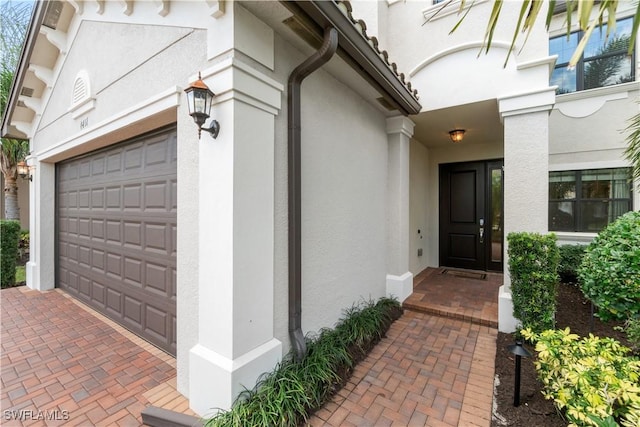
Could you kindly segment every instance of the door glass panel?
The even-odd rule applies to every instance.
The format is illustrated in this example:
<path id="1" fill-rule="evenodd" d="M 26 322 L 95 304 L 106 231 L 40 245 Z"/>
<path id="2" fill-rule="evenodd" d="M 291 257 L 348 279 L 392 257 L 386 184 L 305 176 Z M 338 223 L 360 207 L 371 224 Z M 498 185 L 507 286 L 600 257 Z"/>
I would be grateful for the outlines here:
<path id="1" fill-rule="evenodd" d="M 502 224 L 503 212 L 502 194 L 503 190 L 502 169 L 491 169 L 491 207 L 490 224 L 491 230 L 491 262 L 503 262 L 503 228 Z"/>

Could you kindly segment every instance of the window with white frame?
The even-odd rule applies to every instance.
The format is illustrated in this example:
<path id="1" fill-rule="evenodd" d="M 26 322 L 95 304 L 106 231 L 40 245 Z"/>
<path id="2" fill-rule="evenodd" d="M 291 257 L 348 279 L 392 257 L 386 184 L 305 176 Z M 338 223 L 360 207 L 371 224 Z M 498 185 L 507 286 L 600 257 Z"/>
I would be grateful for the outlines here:
<path id="1" fill-rule="evenodd" d="M 632 191 L 633 187 L 630 168 L 611 168 L 569 171 L 549 171 L 549 231 L 598 232 L 617 218 L 632 209 Z"/>
<path id="2" fill-rule="evenodd" d="M 565 35 L 549 39 L 549 55 L 558 55 L 555 69 L 552 74 L 550 84 L 558 86 L 557 93 L 561 94 L 635 81 L 634 55 L 627 55 L 632 32 L 633 19 L 631 17 L 617 21 L 615 28 L 607 37 L 607 24 L 603 25 L 601 29 L 596 28 L 592 34 L 576 67 L 569 69 L 568 63 L 583 35 L 582 31 L 571 33 L 569 37 Z"/>

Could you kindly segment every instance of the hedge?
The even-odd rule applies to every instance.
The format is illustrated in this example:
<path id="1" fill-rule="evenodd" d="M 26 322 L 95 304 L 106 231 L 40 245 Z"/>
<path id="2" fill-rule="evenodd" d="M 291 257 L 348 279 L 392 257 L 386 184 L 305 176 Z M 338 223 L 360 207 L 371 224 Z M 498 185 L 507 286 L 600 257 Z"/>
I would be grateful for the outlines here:
<path id="1" fill-rule="evenodd" d="M 559 246 L 559 259 L 558 272 L 561 281 L 565 283 L 576 282 L 578 278 L 578 269 L 581 263 L 587 247 L 586 245 L 578 244 L 572 244 L 566 245 Z"/>
<path id="2" fill-rule="evenodd" d="M 0 282 L 1 288 L 6 288 L 15 286 L 15 280 L 16 262 L 18 254 L 18 245 L 20 237 L 20 222 L 13 220 L 0 220 Z"/>
<path id="3" fill-rule="evenodd" d="M 640 212 L 631 212 L 624 214 L 598 234 L 588 247 L 579 270 L 580 285 L 585 296 L 591 300 L 598 309 L 597 315 L 604 321 L 612 319 L 625 320 L 629 318 L 640 318 Z"/>
<path id="4" fill-rule="evenodd" d="M 523 328 L 529 328 L 535 332 L 553 328 L 555 324 L 556 286 L 558 280 L 557 270 L 559 257 L 555 234 L 543 235 L 536 233 L 518 232 L 507 235 L 509 260 L 509 270 L 511 278 L 511 289 L 513 304 L 513 314 L 520 321 Z"/>

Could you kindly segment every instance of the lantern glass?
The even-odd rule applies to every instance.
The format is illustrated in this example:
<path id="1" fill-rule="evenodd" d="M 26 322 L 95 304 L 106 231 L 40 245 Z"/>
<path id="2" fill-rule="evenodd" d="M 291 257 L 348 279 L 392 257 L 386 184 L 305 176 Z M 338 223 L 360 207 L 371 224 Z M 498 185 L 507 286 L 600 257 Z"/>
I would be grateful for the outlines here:
<path id="1" fill-rule="evenodd" d="M 29 168 L 26 163 L 25 161 L 19 161 L 16 166 L 18 175 L 19 175 L 24 178 L 25 177 L 30 174 L 29 173 Z"/>
<path id="2" fill-rule="evenodd" d="M 457 143 L 461 142 L 463 138 L 466 131 L 463 129 L 456 129 L 449 132 L 452 142 Z"/>

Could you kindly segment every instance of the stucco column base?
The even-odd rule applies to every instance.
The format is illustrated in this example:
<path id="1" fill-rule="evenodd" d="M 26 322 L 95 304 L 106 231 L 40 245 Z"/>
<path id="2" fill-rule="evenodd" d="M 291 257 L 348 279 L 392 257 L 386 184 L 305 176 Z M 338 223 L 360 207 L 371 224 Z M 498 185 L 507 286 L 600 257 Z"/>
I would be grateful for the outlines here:
<path id="1" fill-rule="evenodd" d="M 389 297 L 394 297 L 398 299 L 400 303 L 401 303 L 412 294 L 413 290 L 413 275 L 411 272 L 407 272 L 399 276 L 390 274 L 387 274 L 386 279 L 386 295 Z"/>
<path id="2" fill-rule="evenodd" d="M 37 290 L 42 291 L 53 289 L 53 286 L 42 289 L 41 282 L 37 281 L 36 280 L 38 269 L 37 263 L 32 261 L 28 261 L 26 265 L 25 271 L 26 275 L 26 281 L 27 287 L 33 290 Z M 50 284 L 53 285 L 52 281 Z"/>
<path id="3" fill-rule="evenodd" d="M 202 345 L 198 344 L 191 349 L 189 357 L 190 367 L 190 406 L 199 416 L 206 417 L 214 415 L 219 409 L 229 410 L 237 395 L 246 388 L 250 389 L 254 387 L 260 375 L 270 371 L 281 360 L 282 350 L 282 343 L 275 338 L 233 360 L 229 359 Z"/>
<path id="4" fill-rule="evenodd" d="M 498 314 L 499 314 L 498 325 L 498 331 L 505 333 L 510 333 L 515 332 L 519 321 L 513 316 L 513 305 L 510 287 L 506 285 L 502 285 L 499 289 Z"/>

